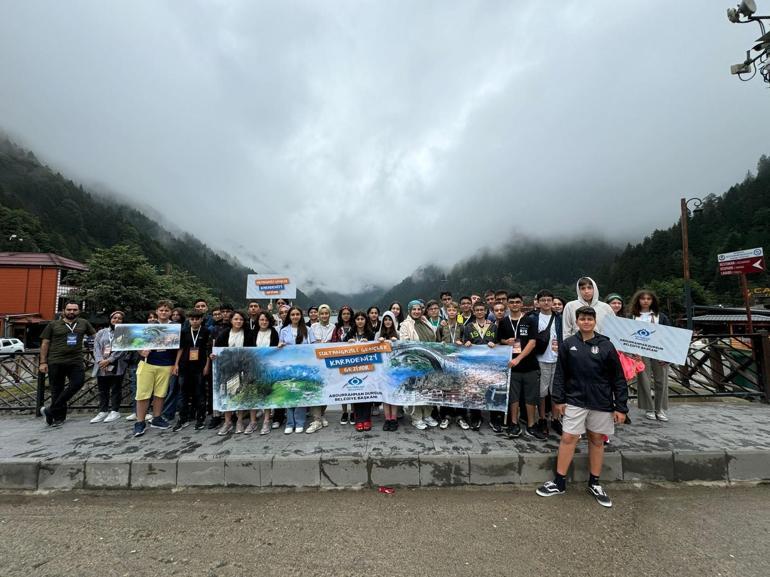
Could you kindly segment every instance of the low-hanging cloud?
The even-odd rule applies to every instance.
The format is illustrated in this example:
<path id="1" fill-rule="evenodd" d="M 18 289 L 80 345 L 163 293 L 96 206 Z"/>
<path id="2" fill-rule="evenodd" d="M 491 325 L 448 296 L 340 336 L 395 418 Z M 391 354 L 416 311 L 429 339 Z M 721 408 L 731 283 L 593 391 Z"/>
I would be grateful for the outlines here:
<path id="1" fill-rule="evenodd" d="M 48 161 L 86 183 L 100 183 L 138 203 L 151 205 L 171 222 L 265 272 L 291 271 L 310 283 L 341 291 L 398 281 L 423 263 L 448 265 L 516 234 L 552 238 L 586 234 L 628 241 L 677 219 L 678 197 L 723 192 L 768 151 L 769 98 L 760 81 L 742 84 L 728 73 L 758 33 L 729 24 L 719 4 L 655 2 L 273 2 L 225 1 L 65 2 L 49 1 L 6 3 L 0 13 L 0 126 Z"/>

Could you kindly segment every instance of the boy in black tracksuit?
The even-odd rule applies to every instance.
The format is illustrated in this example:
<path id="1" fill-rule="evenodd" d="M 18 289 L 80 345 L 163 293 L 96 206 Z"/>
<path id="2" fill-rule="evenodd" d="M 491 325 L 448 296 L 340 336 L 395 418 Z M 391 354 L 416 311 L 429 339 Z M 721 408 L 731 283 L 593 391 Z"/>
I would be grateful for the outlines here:
<path id="1" fill-rule="evenodd" d="M 210 373 L 210 359 L 209 354 L 212 342 L 211 334 L 207 328 L 202 326 L 203 314 L 195 310 L 188 315 L 189 326 L 181 332 L 180 344 L 172 374 L 179 375 L 181 382 L 182 402 L 177 423 L 173 426 L 173 431 L 177 431 L 187 426 L 191 420 L 195 419 L 195 429 L 199 430 L 205 428 L 206 404 L 206 388 L 205 377 Z"/>
<path id="2" fill-rule="evenodd" d="M 628 394 L 627 385 L 617 351 L 608 338 L 595 332 L 596 312 L 592 307 L 585 306 L 577 309 L 575 313 L 579 332 L 565 339 L 559 351 L 552 393 L 554 416 L 563 415 L 563 428 L 557 461 L 556 475 L 553 481 L 548 481 L 537 489 L 537 494 L 545 497 L 564 493 L 566 486 L 565 477 L 573 458 L 576 445 L 581 435 L 587 433 L 589 445 L 589 463 L 590 471 L 588 491 L 602 506 L 611 507 L 612 502 L 599 483 L 604 453 L 604 435 L 614 434 L 614 423 L 623 423 L 628 410 L 627 403 Z"/>

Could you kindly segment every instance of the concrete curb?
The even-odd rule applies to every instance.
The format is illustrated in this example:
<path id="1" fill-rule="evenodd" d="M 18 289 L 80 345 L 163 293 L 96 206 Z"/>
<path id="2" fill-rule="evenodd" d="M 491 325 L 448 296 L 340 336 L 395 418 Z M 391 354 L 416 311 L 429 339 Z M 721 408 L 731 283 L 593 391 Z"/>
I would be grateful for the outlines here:
<path id="1" fill-rule="evenodd" d="M 188 487 L 363 488 L 383 485 L 405 487 L 487 485 L 527 485 L 540 483 L 551 477 L 555 464 L 555 455 L 509 451 L 496 451 L 487 453 L 427 453 L 418 455 L 276 455 L 268 457 L 243 455 L 209 459 L 184 457 L 177 459 L 70 459 L 38 460 L 30 458 L 0 459 L 0 490 L 36 490 L 180 488 Z M 770 449 L 738 449 L 727 451 L 607 451 L 602 479 L 615 482 L 737 482 L 770 480 Z M 570 477 L 575 483 L 587 480 L 587 453 L 576 453 Z"/>

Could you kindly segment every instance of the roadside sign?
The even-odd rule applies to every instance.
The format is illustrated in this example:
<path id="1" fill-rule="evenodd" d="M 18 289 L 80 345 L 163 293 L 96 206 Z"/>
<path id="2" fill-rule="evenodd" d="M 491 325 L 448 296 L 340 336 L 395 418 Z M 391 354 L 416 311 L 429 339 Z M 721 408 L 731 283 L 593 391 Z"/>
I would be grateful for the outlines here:
<path id="1" fill-rule="evenodd" d="M 762 248 L 753 248 L 755 249 L 743 250 L 720 254 L 718 256 L 719 273 L 724 276 L 729 275 L 749 274 L 762 272 L 766 270 L 765 262 Z"/>

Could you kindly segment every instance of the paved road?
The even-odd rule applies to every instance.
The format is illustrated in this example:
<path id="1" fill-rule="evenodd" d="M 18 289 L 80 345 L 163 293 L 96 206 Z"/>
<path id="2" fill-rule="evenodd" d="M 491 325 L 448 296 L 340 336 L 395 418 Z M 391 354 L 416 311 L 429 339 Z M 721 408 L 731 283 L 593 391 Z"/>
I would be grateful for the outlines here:
<path id="1" fill-rule="evenodd" d="M 730 488 L 625 488 L 611 491 L 617 505 L 609 511 L 598 506 L 578 485 L 568 496 L 539 499 L 530 490 L 488 489 L 399 490 L 392 496 L 373 491 L 295 492 L 60 493 L 51 496 L 0 494 L 0 574 L 7 576 L 115 576 L 174 575 L 216 577 L 243 576 L 470 576 L 677 576 L 767 576 L 768 561 L 767 536 L 770 529 L 770 486 Z"/>

